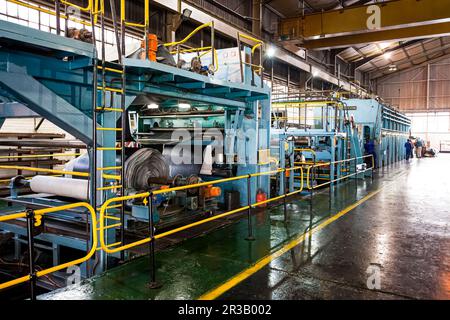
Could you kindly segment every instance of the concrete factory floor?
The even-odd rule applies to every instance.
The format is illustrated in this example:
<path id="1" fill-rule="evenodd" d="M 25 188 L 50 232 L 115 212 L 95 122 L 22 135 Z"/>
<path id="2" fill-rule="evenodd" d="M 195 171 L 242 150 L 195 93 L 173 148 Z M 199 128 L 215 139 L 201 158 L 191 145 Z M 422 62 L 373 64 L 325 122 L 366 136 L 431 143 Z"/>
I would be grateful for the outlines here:
<path id="1" fill-rule="evenodd" d="M 141 258 L 77 285 L 38 297 L 42 299 L 194 299 L 198 298 L 245 299 L 450 299 L 450 156 L 442 154 L 438 158 L 413 160 L 410 164 L 403 162 L 379 171 L 373 184 L 370 178 L 358 181 L 357 192 L 353 180 L 336 189 L 331 211 L 328 202 L 328 192 L 315 195 L 313 202 L 313 214 L 310 216 L 308 199 L 295 201 L 288 205 L 289 223 L 283 223 L 283 206 L 255 214 L 254 219 L 256 242 L 245 241 L 248 222 L 244 219 L 232 225 L 203 236 L 187 240 L 175 247 L 157 253 L 157 278 L 163 285 L 161 289 L 153 290 L 146 287 L 149 277 L 148 257 Z M 310 218 L 313 222 L 313 233 L 311 239 L 301 236 L 310 224 Z M 368 290 L 367 282 L 378 286 L 375 290 Z"/>

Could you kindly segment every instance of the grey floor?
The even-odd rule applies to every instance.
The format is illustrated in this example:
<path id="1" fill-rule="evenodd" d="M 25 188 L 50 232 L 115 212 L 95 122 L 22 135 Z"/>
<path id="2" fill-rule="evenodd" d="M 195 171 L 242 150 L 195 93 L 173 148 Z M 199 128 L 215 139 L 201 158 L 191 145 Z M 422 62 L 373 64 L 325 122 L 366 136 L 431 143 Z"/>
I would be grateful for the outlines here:
<path id="1" fill-rule="evenodd" d="M 385 171 L 398 171 L 391 177 L 381 169 L 379 176 L 386 176 L 383 191 L 314 235 L 311 242 L 311 253 L 307 254 L 306 242 L 270 264 L 221 296 L 222 299 L 450 299 L 450 155 L 443 154 L 436 158 L 415 159 L 410 163 L 403 162 Z"/>

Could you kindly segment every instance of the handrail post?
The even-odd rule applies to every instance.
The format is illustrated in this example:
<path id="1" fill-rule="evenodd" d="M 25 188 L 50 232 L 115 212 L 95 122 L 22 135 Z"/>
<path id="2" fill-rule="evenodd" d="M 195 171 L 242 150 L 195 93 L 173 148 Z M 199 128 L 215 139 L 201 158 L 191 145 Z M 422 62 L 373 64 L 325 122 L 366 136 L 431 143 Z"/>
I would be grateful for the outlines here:
<path id="1" fill-rule="evenodd" d="M 310 173 L 310 198 L 309 205 L 310 213 L 312 216 L 313 206 L 313 197 L 314 185 L 313 181 L 315 168 L 316 164 L 316 158 L 317 157 L 313 156 L 313 167 L 310 169 L 312 169 Z"/>
<path id="2" fill-rule="evenodd" d="M 237 32 L 237 44 L 239 60 L 240 70 L 241 78 L 241 82 L 244 83 L 244 76 L 243 63 L 242 58 L 241 45 L 240 34 L 241 33 Z"/>
<path id="3" fill-rule="evenodd" d="M 148 225 L 150 241 L 149 244 L 150 271 L 150 281 L 148 285 L 149 289 L 157 289 L 162 286 L 156 280 L 156 273 L 155 250 L 154 224 L 153 219 L 154 218 L 153 211 L 153 193 L 151 192 L 148 197 L 149 222 Z"/>
<path id="4" fill-rule="evenodd" d="M 371 155 L 372 163 L 371 178 L 371 179 L 372 184 L 374 180 L 374 175 L 375 165 L 374 156 L 373 154 Z"/>
<path id="5" fill-rule="evenodd" d="M 260 70 L 261 84 L 261 88 L 264 88 L 264 72 L 263 63 L 264 47 L 263 49 L 264 45 L 265 44 L 261 44 L 260 49 Z"/>
<path id="6" fill-rule="evenodd" d="M 55 5 L 56 23 L 56 34 L 59 35 L 61 34 L 61 30 L 60 15 L 61 11 L 60 4 L 60 0 L 55 0 Z"/>
<path id="7" fill-rule="evenodd" d="M 329 174 L 330 179 L 329 190 L 329 210 L 331 210 L 332 206 L 332 197 L 333 193 L 334 177 L 332 177 L 332 170 L 333 172 L 335 171 L 331 169 L 333 168 L 331 167 L 335 165 L 332 163 L 334 162 L 330 161 Z"/>
<path id="8" fill-rule="evenodd" d="M 211 24 L 211 58 L 212 64 L 215 70 L 217 67 L 215 61 L 215 30 L 214 21 L 212 21 Z"/>
<path id="9" fill-rule="evenodd" d="M 284 214 L 284 221 L 287 222 L 287 202 L 286 181 L 286 174 L 287 172 L 285 167 L 282 172 L 282 177 L 283 188 L 284 196 L 283 200 Z"/>
<path id="10" fill-rule="evenodd" d="M 251 193 L 251 179 L 252 175 L 248 173 L 247 180 L 247 203 L 248 207 L 247 211 L 248 229 L 248 235 L 245 239 L 248 241 L 254 241 L 255 239 L 254 234 L 253 236 L 252 217 L 252 212 Z"/>
<path id="11" fill-rule="evenodd" d="M 29 209 L 26 211 L 27 227 L 28 249 L 29 266 L 30 288 L 30 298 L 32 301 L 36 300 L 36 272 L 34 262 L 34 237 L 33 233 L 34 229 L 33 227 L 35 214 L 33 209 Z"/>

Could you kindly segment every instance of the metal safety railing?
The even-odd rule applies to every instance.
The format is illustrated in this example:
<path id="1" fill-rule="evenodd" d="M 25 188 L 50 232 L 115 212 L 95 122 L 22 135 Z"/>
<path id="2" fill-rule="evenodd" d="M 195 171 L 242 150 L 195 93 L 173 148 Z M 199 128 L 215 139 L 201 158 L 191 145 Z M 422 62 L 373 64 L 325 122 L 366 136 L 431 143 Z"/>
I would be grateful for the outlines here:
<path id="1" fill-rule="evenodd" d="M 62 157 L 76 157 L 81 155 L 81 153 L 59 153 L 37 154 L 30 154 L 24 155 L 20 153 L 21 149 L 16 149 L 18 150 L 14 150 L 15 155 L 0 156 L 0 160 L 8 160 L 6 161 L 0 161 L 0 166 L 4 165 L 9 167 L 4 167 L 0 169 L 6 169 L 17 170 L 19 175 L 20 173 L 25 166 L 24 165 L 28 163 L 39 165 L 37 164 L 40 163 L 50 161 L 48 164 L 52 169 L 54 165 L 63 164 L 58 162 L 55 158 Z M 18 163 L 25 159 L 24 163 L 20 163 L 22 166 L 19 165 L 15 168 L 8 164 L 14 162 L 12 163 L 20 164 Z M 0 183 L 10 182 L 12 180 L 11 179 L 1 179 Z"/>
<path id="2" fill-rule="evenodd" d="M 100 243 L 103 249 L 109 253 L 115 253 L 150 242 L 150 238 L 143 239 L 129 244 L 125 244 L 119 247 L 113 248 L 104 242 L 104 231 L 108 227 L 105 223 L 106 211 L 111 208 L 112 203 L 136 199 L 145 199 L 144 204 L 151 206 L 150 202 L 147 198 L 176 191 L 181 191 L 189 189 L 202 187 L 240 180 L 246 179 L 250 182 L 250 178 L 299 170 L 301 174 L 303 178 L 303 167 L 293 167 L 295 168 L 280 169 L 272 171 L 257 173 L 222 179 L 204 182 L 183 186 L 164 189 L 127 196 L 108 199 L 100 208 L 100 217 L 99 215 L 100 225 L 99 229 L 100 233 Z M 251 201 L 244 207 L 220 214 L 216 216 L 193 223 L 155 236 L 156 240 L 169 235 L 192 227 L 201 224 L 219 219 L 236 213 L 263 205 L 283 198 L 289 196 L 299 193 L 303 191 L 303 185 L 301 189 L 287 194 L 260 202 L 251 204 Z M 251 190 L 247 190 L 249 195 L 251 195 Z M 251 184 L 246 187 L 251 189 Z M 153 211 L 149 211 L 152 215 Z"/>
<path id="3" fill-rule="evenodd" d="M 372 179 L 375 167 L 374 156 L 372 155 L 366 155 L 364 156 L 348 159 L 330 162 L 317 163 L 307 167 L 306 178 L 306 186 L 308 190 L 320 188 L 349 178 L 370 171 L 372 172 Z M 352 161 L 354 165 L 352 174 L 350 169 L 348 170 L 349 174 L 338 178 L 331 177 L 332 171 L 330 171 L 329 181 L 318 185 L 312 186 L 311 183 L 312 177 L 314 177 L 314 172 L 316 168 L 338 165 L 345 163 L 352 163 Z M 371 157 L 372 166 L 368 168 L 362 170 L 358 170 L 357 166 L 358 164 L 358 160 L 363 160 Z"/>
<path id="4" fill-rule="evenodd" d="M 182 40 L 176 41 L 171 42 L 163 44 L 164 47 L 176 47 L 176 49 L 169 52 L 172 54 L 177 54 L 177 60 L 180 61 L 180 54 L 186 53 L 197 52 L 199 58 L 211 52 L 211 64 L 214 68 L 213 71 L 217 73 L 219 64 L 218 61 L 217 52 L 215 46 L 215 34 L 214 21 L 212 21 L 201 25 L 196 28 L 191 32 L 184 38 Z M 200 31 L 210 26 L 211 32 L 211 42 L 210 46 L 205 46 L 194 48 L 181 49 L 180 46 L 185 44 L 196 34 Z M 203 52 L 200 54 L 198 53 Z"/>
<path id="5" fill-rule="evenodd" d="M 56 271 L 85 262 L 91 258 L 98 249 L 110 254 L 121 252 L 145 244 L 149 244 L 151 271 L 151 284 L 156 285 L 155 262 L 155 240 L 163 238 L 187 229 L 243 212 L 247 212 L 248 235 L 246 240 L 254 240 L 251 215 L 253 209 L 277 201 L 283 200 L 284 210 L 286 219 L 286 198 L 301 193 L 306 189 L 310 191 L 310 206 L 312 206 L 313 190 L 317 189 L 366 172 L 372 169 L 372 180 L 375 166 L 373 154 L 359 157 L 337 161 L 311 164 L 302 163 L 301 166 L 245 175 L 189 185 L 157 190 L 133 195 L 111 198 L 105 201 L 99 209 L 99 227 L 97 223 L 95 210 L 90 204 L 82 202 L 51 208 L 40 209 L 0 216 L 0 222 L 26 218 L 29 249 L 30 270 L 28 275 L 0 284 L 0 290 L 29 281 L 31 295 L 34 299 L 35 293 L 36 279 Z M 171 192 L 188 190 L 189 189 L 203 187 L 247 179 L 247 205 L 197 221 L 193 223 L 160 233 L 155 235 L 154 216 L 154 204 L 153 197 Z M 42 217 L 46 214 L 71 209 L 84 206 L 90 212 L 91 220 L 92 246 L 86 256 L 63 264 L 39 271 L 35 270 L 33 251 L 33 228 L 39 226 L 42 222 Z M 119 223 L 107 224 L 106 220 L 122 220 L 117 217 L 108 215 L 108 210 L 122 205 L 126 200 L 143 199 L 143 204 L 147 206 L 149 211 L 149 217 L 148 228 L 149 236 L 143 239 L 126 244 L 122 240 L 111 244 L 105 243 L 105 230 L 123 226 Z M 251 199 L 252 191 L 252 178 L 281 174 L 284 194 L 253 203 Z M 332 177 L 331 171 L 327 182 L 312 186 L 312 181 L 317 179 L 315 169 L 326 166 L 339 165 L 354 162 L 354 171 L 349 170 L 347 175 L 337 178 Z M 299 171 L 300 187 L 293 191 L 286 191 L 288 173 Z M 372 167 L 359 171 L 357 167 L 358 162 L 367 158 L 372 158 Z M 312 152 L 315 156 L 315 150 L 308 148 L 299 148 L 295 151 Z M 89 174 L 77 172 L 73 175 L 84 176 Z M 325 179 L 321 175 L 318 179 Z M 72 172 L 61 171 L 67 174 Z M 26 170 L 31 168 L 22 167 Z M 305 174 L 303 169 L 307 170 Z"/>
<path id="6" fill-rule="evenodd" d="M 95 211 L 91 205 L 85 202 L 76 203 L 60 206 L 35 210 L 30 209 L 25 212 L 23 212 L 0 216 L 0 222 L 3 222 L 20 219 L 26 219 L 27 223 L 28 253 L 29 271 L 27 275 L 0 284 L 0 290 L 21 284 L 26 282 L 30 282 L 30 296 L 33 301 L 36 297 L 36 282 L 38 278 L 42 277 L 54 272 L 62 270 L 75 265 L 78 265 L 87 261 L 94 255 L 97 249 L 98 242 L 97 225 L 97 219 Z M 43 217 L 47 214 L 61 211 L 74 209 L 75 208 L 83 208 L 87 209 L 90 215 L 91 235 L 91 246 L 86 255 L 83 257 L 42 270 L 37 270 L 35 266 L 34 245 L 34 228 L 41 226 L 43 222 Z"/>
<path id="7" fill-rule="evenodd" d="M 127 26 L 142 28 L 148 28 L 150 21 L 150 11 L 149 0 L 144 0 L 144 23 L 138 23 L 126 21 L 126 1 L 124 0 L 120 0 L 120 17 L 122 22 Z"/>
<path id="8" fill-rule="evenodd" d="M 243 82 L 245 81 L 244 74 L 244 65 L 250 66 L 252 70 L 252 85 L 255 85 L 255 75 L 254 77 L 255 72 L 259 73 L 261 80 L 261 88 L 265 87 L 264 86 L 264 73 L 263 60 L 265 47 L 265 43 L 261 40 L 238 32 L 237 35 L 237 44 L 239 60 L 240 67 L 241 81 Z M 241 50 L 241 46 L 242 42 L 241 39 L 245 39 L 250 41 L 254 43 L 251 47 L 250 61 L 243 61 Z M 254 63 L 256 49 L 259 50 L 259 64 Z"/>
<path id="9" fill-rule="evenodd" d="M 252 204 L 251 197 L 252 192 L 251 181 L 252 178 L 276 174 L 281 174 L 286 187 L 286 173 L 291 171 L 300 170 L 303 181 L 303 167 L 293 167 L 295 168 L 281 169 L 271 171 L 251 174 L 211 181 L 204 182 L 190 185 L 158 190 L 139 194 L 109 199 L 101 206 L 99 219 L 100 221 L 99 231 L 100 243 L 102 249 L 106 252 L 112 254 L 145 244 L 149 244 L 150 256 L 152 268 L 151 278 L 153 283 L 155 283 L 155 277 L 154 244 L 156 239 L 160 239 L 184 230 L 245 211 L 247 212 L 248 228 L 248 240 L 253 240 L 253 230 L 251 218 L 252 209 L 279 200 L 284 199 L 284 206 L 286 210 L 286 198 L 302 192 L 303 190 L 303 183 L 300 189 L 269 199 Z M 171 192 L 203 187 L 233 181 L 242 180 L 247 178 L 247 193 L 248 197 L 246 206 L 223 213 L 183 226 L 155 235 L 153 197 L 159 195 Z M 106 214 L 112 203 L 125 201 L 133 199 L 144 199 L 143 203 L 148 206 L 149 214 L 149 237 L 127 244 L 120 243 L 112 244 L 105 243 L 105 230 L 115 226 L 115 224 L 111 225 L 105 225 L 105 221 L 111 218 Z M 118 248 L 117 244 L 122 244 Z"/>
<path id="10" fill-rule="evenodd" d="M 0 165 L 0 169 L 15 170 L 27 171 L 41 173 L 46 173 L 60 175 L 69 175 L 73 176 L 89 178 L 90 174 L 86 172 L 80 172 L 60 170 L 34 167 L 21 166 L 9 165 Z M 102 173 L 102 177 L 105 179 L 116 180 L 121 180 L 121 176 L 117 175 Z M 109 168 L 98 168 L 99 170 L 102 169 L 111 169 Z M 117 186 L 113 186 L 113 188 L 120 188 Z"/>
<path id="11" fill-rule="evenodd" d="M 325 100 L 321 101 L 297 101 L 273 102 L 272 104 L 272 108 L 274 109 L 295 108 L 317 108 L 324 107 L 328 106 L 333 107 L 343 108 L 344 106 L 341 102 L 337 101 L 329 100 Z"/>
<path id="12" fill-rule="evenodd" d="M 26 159 L 49 158 L 47 157 L 74 157 L 79 156 L 82 154 L 80 153 L 55 153 L 51 154 L 41 154 L 21 155 L 14 155 L 4 156 L 0 156 L 0 159 Z"/>
<path id="13" fill-rule="evenodd" d="M 306 132 L 309 129 L 326 129 L 328 132 L 332 126 L 336 129 L 340 126 L 343 119 L 342 112 L 344 109 L 344 105 L 341 101 L 332 100 L 293 101 L 287 100 L 285 101 L 276 101 L 272 102 L 272 120 L 278 125 L 284 122 L 284 129 L 286 129 L 290 121 L 294 124 L 303 125 Z M 317 112 L 317 109 L 321 109 L 321 113 Z"/>

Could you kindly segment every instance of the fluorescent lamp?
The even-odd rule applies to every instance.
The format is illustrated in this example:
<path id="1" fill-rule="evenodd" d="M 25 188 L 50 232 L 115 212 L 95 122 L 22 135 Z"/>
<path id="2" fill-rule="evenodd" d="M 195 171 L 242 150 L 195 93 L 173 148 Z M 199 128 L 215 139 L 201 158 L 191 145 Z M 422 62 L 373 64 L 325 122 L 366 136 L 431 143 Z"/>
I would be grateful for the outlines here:
<path id="1" fill-rule="evenodd" d="M 159 105 L 155 103 L 152 103 L 147 105 L 147 109 L 158 109 L 159 107 Z"/>
<path id="2" fill-rule="evenodd" d="M 179 103 L 178 107 L 180 108 L 178 109 L 190 109 L 191 107 L 191 105 L 187 103 Z"/>

